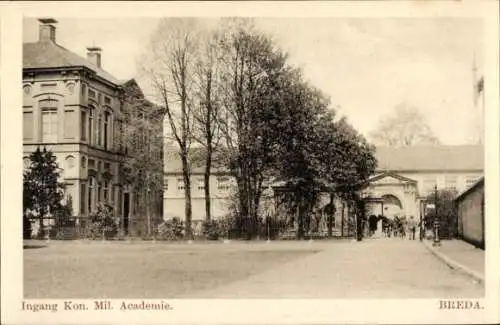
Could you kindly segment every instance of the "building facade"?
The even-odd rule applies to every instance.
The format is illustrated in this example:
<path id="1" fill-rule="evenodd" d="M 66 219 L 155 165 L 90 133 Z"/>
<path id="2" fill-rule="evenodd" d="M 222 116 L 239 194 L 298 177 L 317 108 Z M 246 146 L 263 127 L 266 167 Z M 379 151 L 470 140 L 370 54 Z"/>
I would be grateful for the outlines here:
<path id="1" fill-rule="evenodd" d="M 418 219 L 424 214 L 426 199 L 436 186 L 438 190 L 447 189 L 461 192 L 474 184 L 483 174 L 484 167 L 483 156 L 483 146 L 477 145 L 469 146 L 420 146 L 396 148 L 386 147 L 377 147 L 376 154 L 378 165 L 377 170 L 363 194 L 367 204 L 367 214 L 392 218 L 396 216 L 413 216 Z M 180 163 L 174 151 L 170 149 L 171 155 L 166 155 L 165 166 L 164 217 L 176 216 L 184 219 L 184 188 Z M 211 189 L 212 215 L 216 218 L 227 213 L 227 209 L 231 202 L 231 197 L 235 190 L 234 179 L 222 170 L 215 170 L 211 178 Z M 203 168 L 193 168 L 191 176 L 193 222 L 201 222 L 205 217 Z M 348 215 L 348 206 L 336 198 L 333 202 L 335 214 L 334 228 L 338 230 L 342 224 L 343 216 Z M 320 211 L 331 203 L 328 194 L 320 202 Z"/>
<path id="2" fill-rule="evenodd" d="M 418 219 L 424 215 L 426 200 L 435 190 L 450 190 L 459 193 L 472 186 L 484 173 L 484 150 L 482 145 L 463 145 L 459 146 L 421 146 L 394 148 L 384 147 L 377 148 L 376 156 L 378 161 L 377 173 L 371 178 L 370 183 L 366 196 L 376 202 L 370 205 L 370 214 L 385 216 L 389 218 L 396 216 L 413 216 Z"/>
<path id="3" fill-rule="evenodd" d="M 123 138 L 123 131 L 126 126 L 122 113 L 129 104 L 125 99 L 126 91 L 132 88 L 141 91 L 135 80 L 120 81 L 104 70 L 101 65 L 102 50 L 97 47 L 88 47 L 87 58 L 83 58 L 59 45 L 56 39 L 56 21 L 52 19 L 40 19 L 39 42 L 23 44 L 23 150 L 25 167 L 29 166 L 29 155 L 39 147 L 45 147 L 56 156 L 65 190 L 66 197 L 71 197 L 74 216 L 86 217 L 95 210 L 100 202 L 112 205 L 115 216 L 121 218 L 121 224 L 126 227 L 133 212 L 137 195 L 130 184 L 126 184 L 123 175 L 123 167 L 131 152 Z"/>

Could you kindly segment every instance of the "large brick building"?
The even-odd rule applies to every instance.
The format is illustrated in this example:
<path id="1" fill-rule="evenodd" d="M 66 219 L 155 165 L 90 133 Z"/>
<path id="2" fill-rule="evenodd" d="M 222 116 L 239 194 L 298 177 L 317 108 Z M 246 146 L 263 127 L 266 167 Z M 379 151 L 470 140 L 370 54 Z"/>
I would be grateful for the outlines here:
<path id="1" fill-rule="evenodd" d="M 102 50 L 97 47 L 88 47 L 87 59 L 81 57 L 58 44 L 56 36 L 56 21 L 52 19 L 40 19 L 39 40 L 34 43 L 23 43 L 23 148 L 25 165 L 29 163 L 28 155 L 39 147 L 45 147 L 56 155 L 67 197 L 71 195 L 74 216 L 87 217 L 102 201 L 111 204 L 114 208 L 115 217 L 121 217 L 121 225 L 126 229 L 135 210 L 138 193 L 134 193 L 133 186 L 125 183 L 123 175 L 123 165 L 133 152 L 133 148 L 128 148 L 123 140 L 123 129 L 126 125 L 122 114 L 131 103 L 126 100 L 128 91 L 143 94 L 134 79 L 120 81 L 104 70 L 101 64 Z M 151 159 L 161 159 L 161 152 L 155 152 Z"/>

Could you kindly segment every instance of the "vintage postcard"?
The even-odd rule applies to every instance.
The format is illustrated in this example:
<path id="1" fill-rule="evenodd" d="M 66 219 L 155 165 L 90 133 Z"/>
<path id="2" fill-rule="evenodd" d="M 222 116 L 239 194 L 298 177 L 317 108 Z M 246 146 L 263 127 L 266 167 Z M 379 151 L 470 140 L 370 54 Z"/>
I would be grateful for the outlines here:
<path id="1" fill-rule="evenodd" d="M 105 323 L 176 324 L 497 323 L 500 319 L 498 172 L 499 160 L 498 2 L 337 2 L 139 2 L 11 3 L 1 8 L 1 97 L 2 319 L 7 324 L 101 324 Z"/>

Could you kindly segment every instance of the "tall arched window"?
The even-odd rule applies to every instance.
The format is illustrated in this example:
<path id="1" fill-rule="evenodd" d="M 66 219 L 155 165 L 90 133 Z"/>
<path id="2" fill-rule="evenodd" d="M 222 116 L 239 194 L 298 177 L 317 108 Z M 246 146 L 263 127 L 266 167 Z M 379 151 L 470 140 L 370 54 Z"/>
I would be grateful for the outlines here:
<path id="1" fill-rule="evenodd" d="M 86 197 L 86 185 L 85 183 L 81 183 L 80 186 L 80 213 L 81 215 L 85 215 L 86 211 L 86 207 L 85 203 Z"/>
<path id="2" fill-rule="evenodd" d="M 58 142 L 58 100 L 48 98 L 39 102 L 39 105 L 41 113 L 41 134 L 43 143 L 54 143 Z"/>
<path id="3" fill-rule="evenodd" d="M 97 130 L 97 144 L 100 146 L 102 146 L 102 129 L 101 131 L 102 125 L 102 114 L 100 114 L 98 115 Z"/>
<path id="4" fill-rule="evenodd" d="M 82 109 L 80 113 L 81 114 L 80 127 L 80 140 L 82 141 L 86 141 L 87 139 L 87 113 L 86 111 Z"/>
<path id="5" fill-rule="evenodd" d="M 66 159 L 66 168 L 68 169 L 72 169 L 75 165 L 75 157 L 71 155 L 67 155 L 69 156 L 66 156 L 65 161 Z"/>
<path id="6" fill-rule="evenodd" d="M 108 180 L 104 180 L 103 193 L 103 200 L 105 203 L 109 203 L 109 182 Z"/>
<path id="7" fill-rule="evenodd" d="M 88 133 L 88 142 L 90 145 L 94 144 L 95 139 L 93 135 L 93 131 L 94 115 L 95 108 L 91 106 L 89 108 L 89 114 Z"/>
<path id="8" fill-rule="evenodd" d="M 94 205 L 95 187 L 95 181 L 94 177 L 90 176 L 88 179 L 88 199 L 87 210 L 90 214 L 93 210 Z"/>
<path id="9" fill-rule="evenodd" d="M 81 159 L 81 168 L 83 172 L 85 172 L 86 166 L 86 158 L 83 156 Z"/>
<path id="10" fill-rule="evenodd" d="M 81 88 L 81 93 L 82 99 L 86 99 L 87 92 L 87 88 L 85 84 L 82 83 Z"/>
<path id="11" fill-rule="evenodd" d="M 97 204 L 98 204 L 102 202 L 102 190 L 103 186 L 102 182 L 98 182 L 97 185 L 97 202 L 96 200 Z"/>
<path id="12" fill-rule="evenodd" d="M 110 123 L 110 114 L 109 112 L 105 112 L 104 115 L 104 136 L 103 134 L 104 140 L 104 149 L 107 150 L 109 145 L 108 136 L 109 138 L 110 131 L 109 133 Z"/>

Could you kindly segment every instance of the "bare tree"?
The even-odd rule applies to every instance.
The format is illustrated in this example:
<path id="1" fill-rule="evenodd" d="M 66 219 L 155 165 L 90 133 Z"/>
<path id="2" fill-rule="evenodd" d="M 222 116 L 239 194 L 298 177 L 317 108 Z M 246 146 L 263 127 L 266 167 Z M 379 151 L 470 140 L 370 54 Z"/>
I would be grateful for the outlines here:
<path id="1" fill-rule="evenodd" d="M 385 116 L 380 119 L 377 129 L 370 133 L 370 139 L 377 145 L 396 146 L 430 145 L 439 144 L 439 140 L 435 135 L 429 125 L 424 115 L 415 107 L 404 104 L 401 104 L 396 106 L 391 116 Z"/>
<path id="2" fill-rule="evenodd" d="M 178 147 L 178 154 L 182 164 L 185 200 L 185 212 L 186 234 L 188 238 L 192 238 L 192 218 L 190 166 L 189 153 L 193 139 L 194 109 L 194 77 L 199 44 L 198 39 L 198 21 L 194 19 L 169 18 L 161 20 L 151 42 L 150 48 L 143 62 L 143 71 L 155 92 L 158 101 L 163 108 L 169 125 L 169 136 L 174 140 Z"/>
<path id="3" fill-rule="evenodd" d="M 153 221 L 160 220 L 163 182 L 163 163 L 162 159 L 163 137 L 163 123 L 164 113 L 162 109 L 145 99 L 144 95 L 134 80 L 131 80 L 124 85 L 124 94 L 122 101 L 121 113 L 117 121 L 119 133 L 115 135 L 115 143 L 118 147 L 127 148 L 127 158 L 123 167 L 123 172 L 128 184 L 133 185 L 139 199 L 138 206 L 139 212 L 146 215 L 146 228 L 147 236 L 151 237 L 153 229 Z M 142 220 L 136 220 L 142 225 Z"/>

